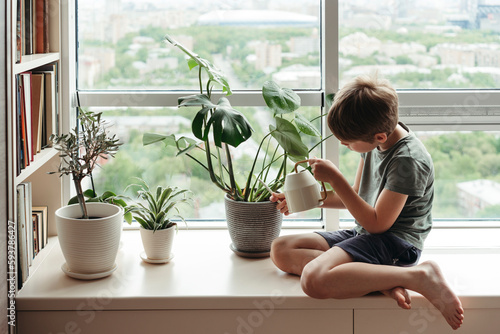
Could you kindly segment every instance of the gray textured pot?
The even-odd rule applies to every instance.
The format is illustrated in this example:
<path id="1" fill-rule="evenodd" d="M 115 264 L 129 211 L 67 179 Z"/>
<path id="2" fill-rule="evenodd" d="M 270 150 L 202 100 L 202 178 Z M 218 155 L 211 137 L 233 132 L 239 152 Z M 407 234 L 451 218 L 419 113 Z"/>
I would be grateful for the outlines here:
<path id="1" fill-rule="evenodd" d="M 234 201 L 226 195 L 225 202 L 226 218 L 229 232 L 232 242 L 230 248 L 238 255 L 246 257 L 264 257 L 269 256 L 272 241 L 279 236 L 282 223 L 282 215 L 276 208 L 276 203 L 268 201 L 255 203 L 251 202 Z"/>

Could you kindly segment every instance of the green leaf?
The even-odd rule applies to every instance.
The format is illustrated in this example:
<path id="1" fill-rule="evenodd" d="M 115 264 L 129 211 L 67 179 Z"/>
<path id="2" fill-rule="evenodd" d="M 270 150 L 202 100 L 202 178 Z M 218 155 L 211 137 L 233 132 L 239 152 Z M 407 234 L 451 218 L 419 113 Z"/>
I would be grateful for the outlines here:
<path id="1" fill-rule="evenodd" d="M 245 117 L 238 111 L 232 108 L 227 98 L 222 97 L 219 101 L 217 106 L 208 122 L 205 131 L 206 135 L 212 125 L 213 129 L 214 142 L 218 147 L 222 147 L 221 143 L 226 143 L 234 147 L 236 147 L 243 142 L 250 138 L 253 130 Z"/>
<path id="2" fill-rule="evenodd" d="M 190 58 L 189 58 L 187 62 L 188 62 L 188 66 L 190 70 L 191 70 L 199 65 L 194 59 Z"/>
<path id="3" fill-rule="evenodd" d="M 124 215 L 124 217 L 125 221 L 129 224 L 131 224 L 133 219 L 133 216 L 131 212 L 126 212 Z"/>
<path id="4" fill-rule="evenodd" d="M 197 147 L 197 141 L 191 138 L 183 136 L 178 139 L 177 140 L 174 134 L 168 135 L 163 135 L 151 133 L 147 133 L 143 135 L 143 146 L 149 145 L 154 143 L 163 142 L 167 146 L 173 146 L 178 149 L 177 156 L 188 152 L 193 149 Z"/>
<path id="5" fill-rule="evenodd" d="M 321 134 L 313 124 L 302 115 L 300 114 L 296 114 L 295 117 L 295 122 L 299 130 L 305 134 L 312 136 L 319 137 L 321 137 Z"/>
<path id="6" fill-rule="evenodd" d="M 111 191 L 106 191 L 99 197 L 101 201 L 105 201 L 110 198 L 118 196 L 113 192 Z"/>
<path id="7" fill-rule="evenodd" d="M 212 103 L 206 95 L 201 94 L 197 95 L 193 95 L 179 99 L 180 106 L 192 106 L 201 105 L 204 107 L 199 110 L 192 122 L 192 131 L 196 138 L 206 141 L 212 127 L 215 145 L 222 148 L 222 143 L 226 143 L 234 147 L 236 147 L 243 142 L 250 138 L 253 130 L 245 117 L 238 111 L 232 108 L 228 99 L 224 97 L 220 98 L 216 105 Z M 213 113 L 207 121 L 205 121 L 211 109 Z"/>
<path id="8" fill-rule="evenodd" d="M 68 201 L 68 205 L 75 204 L 79 203 L 78 198 L 79 197 L 75 196 L 73 197 Z"/>
<path id="9" fill-rule="evenodd" d="M 163 135 L 152 133 L 145 133 L 143 136 L 143 144 L 144 146 L 152 144 L 157 142 L 166 141 L 173 139 L 175 143 L 175 139 L 174 135 Z"/>
<path id="10" fill-rule="evenodd" d="M 178 103 L 179 107 L 199 106 L 203 106 L 208 108 L 210 109 L 216 107 L 216 105 L 212 103 L 212 102 L 208 96 L 204 94 L 199 94 L 195 95 L 191 95 L 183 97 L 178 98 Z"/>
<path id="11" fill-rule="evenodd" d="M 268 107 L 273 110 L 275 114 L 283 114 L 292 112 L 296 110 L 300 107 L 301 101 L 299 96 L 292 90 L 288 88 L 282 88 L 276 83 L 272 81 L 266 81 L 263 86 L 262 91 L 263 97 Z"/>
<path id="12" fill-rule="evenodd" d="M 222 91 L 226 93 L 227 96 L 232 94 L 230 87 L 226 78 L 222 72 L 215 66 L 205 59 L 185 47 L 167 34 L 164 38 L 167 42 L 178 48 L 190 57 L 188 61 L 188 65 L 190 70 L 198 66 L 199 66 L 205 70 L 208 76 L 210 81 L 219 83 L 222 87 Z"/>
<path id="13" fill-rule="evenodd" d="M 83 192 L 84 197 L 88 198 L 92 198 L 97 197 L 97 195 L 92 189 L 88 189 Z"/>
<path id="14" fill-rule="evenodd" d="M 276 127 L 270 126 L 271 135 L 276 139 L 285 152 L 291 156 L 307 158 L 308 154 L 308 150 L 307 146 L 303 143 L 299 133 L 298 132 L 296 127 L 290 122 L 284 119 L 278 117 L 276 120 Z"/>

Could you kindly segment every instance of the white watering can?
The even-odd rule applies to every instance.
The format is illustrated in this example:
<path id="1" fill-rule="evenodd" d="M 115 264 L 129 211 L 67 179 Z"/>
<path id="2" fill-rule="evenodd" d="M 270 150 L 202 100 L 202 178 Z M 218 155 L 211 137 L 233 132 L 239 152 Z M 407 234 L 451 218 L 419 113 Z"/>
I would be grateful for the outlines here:
<path id="1" fill-rule="evenodd" d="M 295 172 L 290 173 L 286 176 L 283 190 L 287 204 L 289 213 L 294 213 L 304 211 L 315 208 L 323 204 L 323 202 L 327 197 L 327 192 L 323 181 L 322 183 L 323 189 L 323 197 L 319 185 L 315 178 L 307 170 L 297 171 L 298 164 L 310 161 L 308 160 L 304 160 L 296 163 L 294 168 Z"/>

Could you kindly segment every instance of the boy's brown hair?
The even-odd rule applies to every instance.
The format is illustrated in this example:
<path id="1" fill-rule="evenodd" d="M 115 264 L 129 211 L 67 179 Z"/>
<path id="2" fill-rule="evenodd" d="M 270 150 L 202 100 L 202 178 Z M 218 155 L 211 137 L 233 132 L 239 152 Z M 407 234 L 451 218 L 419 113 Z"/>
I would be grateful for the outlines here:
<path id="1" fill-rule="evenodd" d="M 345 85 L 335 96 L 332 106 L 327 117 L 328 125 L 333 134 L 340 140 L 349 141 L 355 141 L 359 140 L 372 143 L 374 139 L 374 135 L 378 133 L 385 133 L 388 135 L 392 133 L 396 127 L 398 122 L 398 97 L 395 89 L 391 86 L 387 80 L 380 80 L 375 77 L 365 76 L 358 76 L 350 82 Z"/>

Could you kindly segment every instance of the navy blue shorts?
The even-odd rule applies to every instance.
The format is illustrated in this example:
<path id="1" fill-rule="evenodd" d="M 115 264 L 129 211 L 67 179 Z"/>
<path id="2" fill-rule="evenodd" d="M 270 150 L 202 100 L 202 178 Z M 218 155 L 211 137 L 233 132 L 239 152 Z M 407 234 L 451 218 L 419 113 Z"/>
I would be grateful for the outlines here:
<path id="1" fill-rule="evenodd" d="M 417 264 L 422 251 L 409 243 L 389 233 L 375 234 L 358 234 L 354 228 L 350 230 L 345 230 L 321 232 L 315 232 L 325 238 L 330 247 L 337 246 L 341 248 L 349 254 L 350 254 L 354 262 L 361 262 L 375 264 L 403 266 L 412 266 Z"/>

